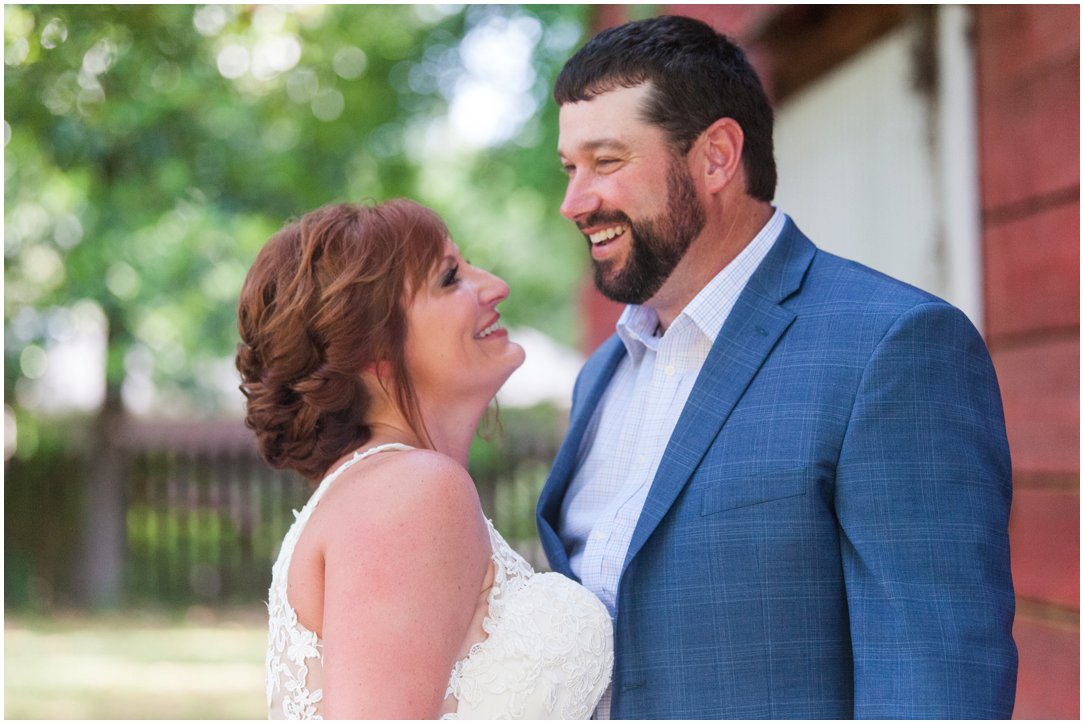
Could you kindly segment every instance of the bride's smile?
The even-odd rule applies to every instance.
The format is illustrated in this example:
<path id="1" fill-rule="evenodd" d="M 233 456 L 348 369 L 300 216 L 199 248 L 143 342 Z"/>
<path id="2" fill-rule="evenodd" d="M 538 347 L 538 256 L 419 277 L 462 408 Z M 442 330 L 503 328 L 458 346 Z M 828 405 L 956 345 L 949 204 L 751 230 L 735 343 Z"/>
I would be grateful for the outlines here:
<path id="1" fill-rule="evenodd" d="M 484 406 L 524 359 L 523 348 L 510 340 L 497 307 L 509 294 L 509 287 L 498 277 L 469 263 L 450 239 L 445 239 L 442 258 L 417 291 L 406 310 L 407 324 L 406 360 L 419 396 L 446 401 L 450 396 L 479 398 Z"/>

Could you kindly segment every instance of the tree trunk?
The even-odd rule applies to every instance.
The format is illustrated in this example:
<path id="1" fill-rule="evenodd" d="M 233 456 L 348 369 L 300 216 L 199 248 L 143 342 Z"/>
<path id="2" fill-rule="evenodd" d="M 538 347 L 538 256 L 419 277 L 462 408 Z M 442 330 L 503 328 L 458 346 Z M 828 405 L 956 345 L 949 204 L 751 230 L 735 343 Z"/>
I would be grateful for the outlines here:
<path id="1" fill-rule="evenodd" d="M 116 608 L 123 604 L 123 588 L 127 541 L 125 488 L 128 471 L 125 457 L 119 443 L 125 417 L 119 385 L 108 381 L 105 399 L 90 436 L 90 444 L 86 454 L 86 493 L 82 541 L 77 579 L 81 603 L 93 609 Z"/>

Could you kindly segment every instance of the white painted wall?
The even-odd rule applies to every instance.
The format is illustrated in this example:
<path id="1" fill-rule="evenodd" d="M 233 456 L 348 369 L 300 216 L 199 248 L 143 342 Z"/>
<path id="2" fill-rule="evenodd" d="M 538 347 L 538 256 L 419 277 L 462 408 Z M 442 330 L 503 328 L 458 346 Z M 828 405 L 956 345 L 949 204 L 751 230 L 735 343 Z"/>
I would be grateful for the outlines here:
<path id="1" fill-rule="evenodd" d="M 779 181 L 776 202 L 819 247 L 868 265 L 941 296 L 962 309 L 977 325 L 981 320 L 981 288 L 973 70 L 967 34 L 969 11 L 956 5 L 939 8 L 938 89 L 933 97 L 915 89 L 913 68 L 917 28 L 907 25 L 895 31 L 806 88 L 778 109 L 775 136 Z"/>

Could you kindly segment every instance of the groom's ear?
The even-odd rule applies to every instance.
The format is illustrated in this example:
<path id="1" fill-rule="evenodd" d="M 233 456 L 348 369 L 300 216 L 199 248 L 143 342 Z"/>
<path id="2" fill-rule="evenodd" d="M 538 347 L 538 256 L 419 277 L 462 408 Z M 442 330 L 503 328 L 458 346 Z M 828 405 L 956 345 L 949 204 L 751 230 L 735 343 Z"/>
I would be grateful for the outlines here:
<path id="1" fill-rule="evenodd" d="M 721 118 L 702 132 L 699 145 L 698 164 L 706 190 L 712 194 L 718 193 L 725 189 L 739 173 L 744 140 L 744 134 L 739 124 L 732 118 Z"/>

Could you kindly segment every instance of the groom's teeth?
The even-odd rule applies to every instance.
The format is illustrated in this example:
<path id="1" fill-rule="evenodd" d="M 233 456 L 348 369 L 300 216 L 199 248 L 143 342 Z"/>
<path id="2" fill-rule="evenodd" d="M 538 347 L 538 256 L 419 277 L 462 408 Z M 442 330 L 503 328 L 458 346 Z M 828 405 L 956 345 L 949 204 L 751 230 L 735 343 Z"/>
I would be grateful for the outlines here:
<path id="1" fill-rule="evenodd" d="M 592 244 L 598 244 L 611 239 L 623 233 L 627 230 L 627 226 L 621 225 L 622 226 L 611 227 L 589 235 L 589 239 Z"/>

